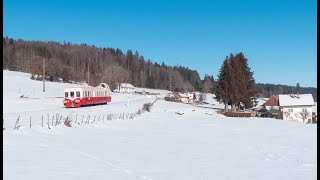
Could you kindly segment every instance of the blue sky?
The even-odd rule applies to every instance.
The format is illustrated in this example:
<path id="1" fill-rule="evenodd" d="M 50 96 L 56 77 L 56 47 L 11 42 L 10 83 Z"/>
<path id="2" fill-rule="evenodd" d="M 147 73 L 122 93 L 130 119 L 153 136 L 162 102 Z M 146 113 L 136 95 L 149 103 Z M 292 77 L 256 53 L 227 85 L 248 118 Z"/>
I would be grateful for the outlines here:
<path id="1" fill-rule="evenodd" d="M 257 83 L 269 83 L 291 85 L 298 83 L 303 87 L 317 87 L 317 37 L 316 0 L 223 0 L 208 1 L 200 0 L 183 1 L 173 0 L 169 1 L 161 0 L 140 0 L 135 1 L 123 0 L 112 1 L 104 0 L 32 0 L 28 1 L 22 0 L 4 0 L 4 35 L 15 39 L 52 41 L 78 43 L 85 43 L 101 47 L 121 48 L 125 53 L 128 49 L 137 51 L 147 59 L 161 63 L 162 61 L 169 65 L 181 65 L 197 70 L 202 77 L 206 74 L 213 75 L 216 80 L 224 58 L 231 53 L 243 52 L 248 59 L 250 68 L 254 73 L 254 77 Z"/>

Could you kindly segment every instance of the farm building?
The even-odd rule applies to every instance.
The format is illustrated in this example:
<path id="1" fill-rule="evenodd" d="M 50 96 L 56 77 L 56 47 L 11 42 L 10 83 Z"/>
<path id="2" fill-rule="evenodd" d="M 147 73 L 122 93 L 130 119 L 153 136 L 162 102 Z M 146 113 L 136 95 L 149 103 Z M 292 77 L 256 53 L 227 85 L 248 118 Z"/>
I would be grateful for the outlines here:
<path id="1" fill-rule="evenodd" d="M 273 95 L 261 106 L 264 107 L 268 110 L 274 109 L 278 110 L 279 108 L 279 101 L 277 96 L 275 95 Z"/>
<path id="2" fill-rule="evenodd" d="M 134 93 L 135 87 L 129 83 L 119 83 L 118 82 L 117 87 L 114 91 L 114 92 L 125 93 Z"/>
<path id="3" fill-rule="evenodd" d="M 288 94 L 284 95 L 279 95 L 279 102 L 280 110 L 282 111 L 283 119 L 284 120 L 292 120 L 301 122 L 306 123 L 310 123 L 312 120 L 312 108 L 315 104 L 313 98 L 311 94 L 300 94 L 302 95 L 297 94 L 293 94 L 287 95 Z"/>
<path id="4" fill-rule="evenodd" d="M 171 97 L 176 100 L 180 101 L 187 104 L 193 104 L 195 101 L 195 94 L 193 93 L 180 93 L 176 92 L 172 94 Z"/>

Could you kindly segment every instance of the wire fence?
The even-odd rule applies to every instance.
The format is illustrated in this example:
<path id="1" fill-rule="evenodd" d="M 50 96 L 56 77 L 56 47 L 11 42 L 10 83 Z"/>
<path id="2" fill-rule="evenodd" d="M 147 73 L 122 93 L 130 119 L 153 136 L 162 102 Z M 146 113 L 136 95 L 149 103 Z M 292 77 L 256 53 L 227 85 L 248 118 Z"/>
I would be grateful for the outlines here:
<path id="1" fill-rule="evenodd" d="M 101 123 L 114 120 L 124 120 L 133 119 L 145 112 L 150 110 L 153 105 L 158 99 L 155 99 L 155 101 L 151 103 L 144 104 L 142 108 L 137 111 L 133 113 L 124 112 L 122 113 L 104 113 L 92 115 L 88 114 L 84 115 L 85 114 L 73 114 L 65 115 L 58 113 L 50 114 L 48 113 L 44 115 L 42 113 L 40 123 L 39 121 L 39 117 L 33 116 L 24 116 L 23 118 L 19 115 L 14 123 L 13 130 L 19 130 L 22 126 L 31 129 L 35 126 L 38 125 L 46 129 L 51 129 L 63 123 L 65 126 L 70 127 L 80 126 L 95 123 L 93 124 Z M 5 120 L 3 117 L 3 132 L 7 128 L 11 127 L 5 127 Z M 38 120 L 32 120 L 36 118 Z M 148 107 L 146 110 L 146 105 Z"/>

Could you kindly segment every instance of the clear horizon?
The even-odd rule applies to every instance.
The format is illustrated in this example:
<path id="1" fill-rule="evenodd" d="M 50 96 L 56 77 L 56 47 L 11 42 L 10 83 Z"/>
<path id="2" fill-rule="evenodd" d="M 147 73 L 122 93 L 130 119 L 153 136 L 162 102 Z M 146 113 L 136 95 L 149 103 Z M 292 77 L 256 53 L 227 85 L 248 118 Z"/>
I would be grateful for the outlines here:
<path id="1" fill-rule="evenodd" d="M 216 80 L 225 57 L 232 53 L 243 52 L 246 57 L 253 72 L 256 83 L 267 83 L 294 86 L 299 83 L 301 87 L 317 87 L 317 35 L 316 1 L 285 1 L 263 0 L 258 2 L 252 1 L 238 1 L 234 0 L 224 1 L 157 1 L 72 1 L 12 1 L 4 0 L 4 29 L 3 36 L 15 39 L 64 42 L 76 44 L 86 43 L 101 48 L 120 48 L 124 53 L 129 49 L 137 51 L 147 59 L 159 63 L 163 62 L 167 65 L 173 66 L 180 65 L 198 71 L 202 80 L 205 74 L 213 75 Z"/>

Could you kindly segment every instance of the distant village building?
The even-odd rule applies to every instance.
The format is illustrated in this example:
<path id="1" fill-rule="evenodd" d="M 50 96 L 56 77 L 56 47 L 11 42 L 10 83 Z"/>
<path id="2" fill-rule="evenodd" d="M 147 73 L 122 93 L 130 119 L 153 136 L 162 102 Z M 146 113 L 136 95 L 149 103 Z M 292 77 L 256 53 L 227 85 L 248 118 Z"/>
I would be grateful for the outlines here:
<path id="1" fill-rule="evenodd" d="M 176 92 L 172 94 L 171 97 L 172 98 L 177 101 L 180 101 L 187 104 L 193 104 L 195 101 L 195 94 L 193 93 L 180 93 Z"/>
<path id="2" fill-rule="evenodd" d="M 277 96 L 275 95 L 273 95 L 261 106 L 267 109 L 267 110 L 276 109 L 274 110 L 279 110 L 279 101 Z"/>
<path id="3" fill-rule="evenodd" d="M 311 123 L 312 119 L 312 108 L 315 104 L 313 98 L 311 94 L 287 94 L 285 95 L 279 95 L 279 102 L 280 110 L 282 111 L 283 119 L 284 120 L 293 120 L 305 123 Z"/>
<path id="4" fill-rule="evenodd" d="M 134 93 L 134 91 L 135 87 L 129 83 L 118 83 L 117 85 L 117 89 L 114 90 L 114 92 L 125 93 Z"/>

